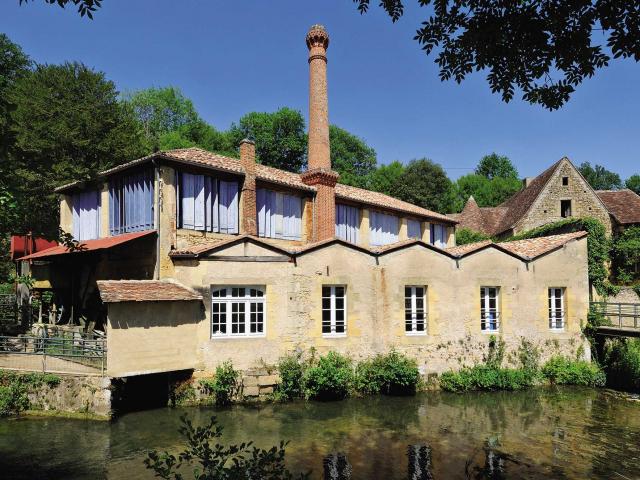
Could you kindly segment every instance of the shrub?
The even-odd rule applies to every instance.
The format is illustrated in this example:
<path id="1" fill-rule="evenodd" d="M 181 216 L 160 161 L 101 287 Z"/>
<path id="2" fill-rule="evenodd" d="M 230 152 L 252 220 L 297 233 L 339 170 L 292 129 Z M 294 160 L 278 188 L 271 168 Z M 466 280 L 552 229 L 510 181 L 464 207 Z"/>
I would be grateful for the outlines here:
<path id="1" fill-rule="evenodd" d="M 215 404 L 219 406 L 229 405 L 232 401 L 233 397 L 237 390 L 238 386 L 239 372 L 234 369 L 231 361 L 227 361 L 220 365 L 216 369 L 214 380 L 200 380 L 200 383 L 209 394 L 213 395 Z"/>
<path id="2" fill-rule="evenodd" d="M 364 394 L 370 394 L 383 393 L 389 395 L 412 395 L 416 392 L 420 377 L 416 362 L 402 354 L 393 351 L 386 355 L 379 355 L 372 359 L 359 363 L 356 369 L 355 384 L 355 389 Z"/>
<path id="3" fill-rule="evenodd" d="M 305 397 L 322 400 L 333 400 L 345 398 L 348 394 L 353 382 L 353 370 L 351 362 L 349 359 L 335 352 L 330 352 L 325 356 L 319 358 L 318 362 L 307 370 L 304 375 L 304 383 Z"/>
<path id="4" fill-rule="evenodd" d="M 640 339 L 616 339 L 608 341 L 605 347 L 605 357 L 604 362 L 607 373 L 607 385 L 613 388 L 628 391 L 636 392 L 640 393 Z"/>
<path id="5" fill-rule="evenodd" d="M 274 393 L 274 398 L 279 401 L 287 401 L 296 398 L 302 397 L 304 393 L 303 383 L 304 369 L 305 365 L 303 365 L 300 354 L 290 355 L 281 358 L 278 364 L 278 369 L 281 380 Z"/>
<path id="6" fill-rule="evenodd" d="M 540 354 L 539 349 L 533 345 L 534 344 L 524 337 L 521 337 L 521 342 L 518 348 L 518 359 L 522 369 L 536 374 L 539 368 Z"/>
<path id="7" fill-rule="evenodd" d="M 613 244 L 614 272 L 618 282 L 628 284 L 639 278 L 638 274 L 635 269 L 636 265 L 640 262 L 640 226 L 632 226 L 624 230 L 615 240 Z"/>
<path id="8" fill-rule="evenodd" d="M 528 387 L 534 384 L 535 378 L 530 372 L 523 369 L 516 369 L 498 368 L 485 365 L 479 365 L 469 368 L 464 368 L 457 372 L 451 371 L 443 373 L 440 377 L 440 385 L 443 390 L 454 392 L 463 392 L 473 390 L 517 390 Z"/>
<path id="9" fill-rule="evenodd" d="M 23 411 L 29 408 L 30 404 L 27 394 L 27 390 L 23 384 L 16 381 L 7 386 L 0 386 L 0 417 L 18 414 Z"/>
<path id="10" fill-rule="evenodd" d="M 597 364 L 580 360 L 573 360 L 560 356 L 553 356 L 542 368 L 542 373 L 544 377 L 548 379 L 550 383 L 560 385 L 602 386 L 605 384 L 606 378 L 604 373 Z"/>
<path id="11" fill-rule="evenodd" d="M 464 245 L 478 242 L 486 240 L 491 240 L 491 237 L 480 232 L 475 231 L 467 228 L 456 229 L 456 246 Z"/>

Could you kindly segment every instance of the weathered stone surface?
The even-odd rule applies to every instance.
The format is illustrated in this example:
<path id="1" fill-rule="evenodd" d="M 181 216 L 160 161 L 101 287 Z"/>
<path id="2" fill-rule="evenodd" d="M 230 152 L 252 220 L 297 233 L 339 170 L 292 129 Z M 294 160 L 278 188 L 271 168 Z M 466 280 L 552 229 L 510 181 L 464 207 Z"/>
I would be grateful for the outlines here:
<path id="1" fill-rule="evenodd" d="M 280 379 L 278 375 L 266 375 L 268 376 L 263 376 L 259 377 L 258 381 L 260 386 L 270 386 L 275 385 L 279 383 Z"/>
<path id="2" fill-rule="evenodd" d="M 38 410 L 74 413 L 84 413 L 92 415 L 107 417 L 111 416 L 111 394 L 109 378 L 103 377 L 64 376 L 60 375 L 61 381 L 57 386 L 42 385 L 31 390 L 28 394 L 32 410 Z"/>
<path id="3" fill-rule="evenodd" d="M 257 386 L 245 386 L 243 389 L 243 395 L 248 397 L 252 397 L 259 396 L 260 392 L 260 388 Z"/>

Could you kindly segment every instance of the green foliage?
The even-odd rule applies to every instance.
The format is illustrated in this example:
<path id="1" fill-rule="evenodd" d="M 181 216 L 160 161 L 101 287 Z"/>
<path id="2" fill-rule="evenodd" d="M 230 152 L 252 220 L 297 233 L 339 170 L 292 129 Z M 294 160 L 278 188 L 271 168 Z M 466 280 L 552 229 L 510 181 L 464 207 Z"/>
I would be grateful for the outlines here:
<path id="1" fill-rule="evenodd" d="M 609 339 L 605 346 L 605 354 L 604 363 L 607 374 L 607 385 L 616 389 L 640 393 L 640 339 Z"/>
<path id="2" fill-rule="evenodd" d="M 518 180 L 518 172 L 516 168 L 507 156 L 503 156 L 494 153 L 482 157 L 474 173 L 490 180 L 497 178 Z"/>
<path id="3" fill-rule="evenodd" d="M 68 4 L 73 4 L 78 7 L 77 10 L 81 17 L 86 17 L 93 20 L 93 12 L 100 8 L 103 0 L 43 0 L 48 4 L 53 5 L 57 5 L 63 8 Z M 34 0 L 19 0 L 20 5 L 29 3 Z"/>
<path id="4" fill-rule="evenodd" d="M 632 226 L 624 230 L 613 242 L 613 256 L 614 274 L 618 282 L 628 284 L 636 280 L 640 279 L 640 272 L 635 272 L 636 266 L 640 264 L 640 226 Z"/>
<path id="5" fill-rule="evenodd" d="M 267 450 L 260 449 L 252 445 L 252 442 L 226 445 L 217 442 L 222 436 L 223 428 L 219 425 L 214 415 L 206 426 L 195 427 L 185 414 L 181 419 L 180 433 L 186 440 L 187 445 L 177 456 L 168 452 L 159 452 L 155 450 L 148 453 L 144 461 L 146 468 L 153 471 L 156 477 L 168 480 L 181 480 L 185 478 L 180 471 L 192 471 L 194 480 L 251 480 L 255 479 L 276 480 L 302 479 L 309 478 L 309 473 L 295 476 L 285 467 L 285 448 L 287 443 L 283 442 Z"/>
<path id="6" fill-rule="evenodd" d="M 501 367 L 503 361 L 505 348 L 505 343 L 503 339 L 499 338 L 494 335 L 490 335 L 488 345 L 488 352 L 485 359 L 485 364 L 490 368 L 496 369 Z"/>
<path id="7" fill-rule="evenodd" d="M 403 173 L 405 169 L 404 165 L 398 161 L 394 161 L 390 163 L 378 166 L 378 168 L 371 172 L 369 176 L 366 180 L 368 189 L 390 195 L 394 195 L 395 193 L 394 189 L 397 182 Z"/>
<path id="8" fill-rule="evenodd" d="M 418 0 L 419 6 L 428 6 L 429 17 L 423 21 L 414 38 L 426 54 L 434 54 L 441 81 L 453 80 L 459 83 L 474 72 L 487 71 L 486 79 L 492 92 L 501 94 L 503 102 L 509 102 L 518 90 L 522 92 L 523 100 L 553 110 L 563 106 L 583 80 L 592 77 L 597 70 L 608 66 L 612 59 L 633 58 L 638 61 L 639 30 L 635 28 L 637 17 L 637 2 L 612 2 L 608 0 L 598 0 L 587 2 L 565 2 L 560 0 L 548 2 L 528 1 L 500 2 L 493 0 L 481 0 L 470 2 L 466 0 Z M 404 13 L 404 0 L 384 0 L 378 3 L 395 23 Z M 361 14 L 368 11 L 371 0 L 354 0 Z"/>
<path id="9" fill-rule="evenodd" d="M 490 179 L 484 176 L 476 174 L 469 174 L 460 177 L 455 183 L 456 201 L 455 210 L 460 211 L 468 199 L 473 196 L 480 207 L 491 207 L 498 206 L 512 196 L 522 188 L 522 182 L 516 178 L 506 178 L 496 177 Z"/>
<path id="10" fill-rule="evenodd" d="M 170 403 L 173 406 L 185 406 L 194 404 L 196 400 L 196 392 L 192 383 L 193 382 L 186 380 L 188 381 L 182 381 L 172 385 L 169 393 Z M 200 382 L 208 391 L 211 384 L 208 382 L 213 382 L 203 378 Z"/>
<path id="11" fill-rule="evenodd" d="M 233 397 L 237 390 L 240 373 L 234 369 L 231 361 L 226 361 L 216 368 L 215 376 L 213 380 L 205 379 L 200 380 L 201 384 L 209 394 L 213 395 L 215 404 L 219 406 L 223 406 L 231 404 Z"/>
<path id="12" fill-rule="evenodd" d="M 347 397 L 352 386 L 353 382 L 353 369 L 351 360 L 335 352 L 330 352 L 325 356 L 320 357 L 316 363 L 306 370 L 304 378 L 305 397 L 320 400 L 335 400 Z"/>
<path id="13" fill-rule="evenodd" d="M 592 166 L 589 162 L 581 163 L 578 168 L 579 171 L 591 186 L 595 190 L 617 190 L 622 188 L 622 182 L 620 176 L 616 173 L 610 171 L 600 165 Z"/>
<path id="14" fill-rule="evenodd" d="M 479 232 L 477 232 L 467 228 L 456 229 L 456 245 L 459 246 L 491 239 L 489 236 Z"/>
<path id="15" fill-rule="evenodd" d="M 547 362 L 543 366 L 541 371 L 544 377 L 553 384 L 562 385 L 573 385 L 597 387 L 605 386 L 606 377 L 604 373 L 596 363 L 579 360 L 573 360 L 560 356 L 554 356 Z"/>
<path id="16" fill-rule="evenodd" d="M 370 360 L 361 362 L 357 365 L 355 373 L 355 389 L 364 394 L 372 394 L 383 393 L 389 395 L 411 395 L 415 394 L 420 378 L 419 370 L 415 361 L 397 352 L 393 351 L 386 355 L 379 355 Z"/>
<path id="17" fill-rule="evenodd" d="M 534 346 L 532 342 L 521 336 L 521 342 L 517 352 L 518 360 L 522 369 L 533 373 L 539 371 L 540 352 L 538 348 Z"/>
<path id="18" fill-rule="evenodd" d="M 530 374 L 530 372 L 520 369 L 495 368 L 485 365 L 478 365 L 470 368 L 464 368 L 456 372 L 451 371 L 445 372 L 440 376 L 440 385 L 443 390 L 453 392 L 462 392 L 474 390 L 519 390 L 533 385 L 534 378 Z"/>
<path id="19" fill-rule="evenodd" d="M 301 354 L 287 355 L 279 360 L 278 369 L 281 381 L 277 386 L 274 395 L 275 399 L 279 401 L 287 401 L 297 398 L 301 398 L 304 394 L 304 390 L 303 379 L 306 366 L 302 361 Z"/>
<path id="20" fill-rule="evenodd" d="M 571 218 L 541 226 L 504 240 L 509 241 L 540 237 L 571 232 L 584 231 L 588 232 L 588 272 L 590 281 L 598 293 L 605 297 L 616 293 L 616 289 L 608 280 L 608 272 L 607 265 L 610 259 L 611 241 L 607 236 L 605 227 L 597 219 L 589 217 L 582 218 Z"/>
<path id="21" fill-rule="evenodd" d="M 639 195 L 640 195 L 640 174 L 635 174 L 631 176 L 625 181 L 625 184 L 626 188 L 631 190 L 635 193 Z"/>
<path id="22" fill-rule="evenodd" d="M 394 183 L 393 188 L 395 197 L 421 207 L 442 213 L 446 213 L 452 211 L 455 200 L 455 191 L 452 183 L 441 166 L 426 158 L 411 161 Z"/>
<path id="23" fill-rule="evenodd" d="M 19 373 L 8 371 L 0 370 L 0 417 L 12 415 L 16 415 L 29 408 L 30 404 L 28 394 L 30 390 L 42 388 L 44 386 L 51 388 L 55 387 L 60 383 L 61 379 L 58 375 L 35 373 Z"/>
<path id="24" fill-rule="evenodd" d="M 251 138 L 255 141 L 257 160 L 262 164 L 294 172 L 299 172 L 305 163 L 306 146 L 305 121 L 300 111 L 284 107 L 272 113 L 262 112 L 252 112 L 245 115 L 240 119 L 238 124 L 232 124 L 229 133 L 234 140 L 235 145 L 238 145 L 243 138 Z"/>
<path id="25" fill-rule="evenodd" d="M 16 415 L 23 411 L 28 409 L 30 404 L 27 394 L 27 391 L 23 384 L 13 383 L 8 386 L 0 386 L 0 417 L 12 415 Z"/>
<path id="26" fill-rule="evenodd" d="M 331 168 L 340 174 L 339 181 L 341 183 L 367 189 L 367 181 L 368 177 L 376 168 L 376 154 L 375 150 L 367 145 L 364 140 L 335 125 L 330 125 L 329 129 L 330 143 Z"/>

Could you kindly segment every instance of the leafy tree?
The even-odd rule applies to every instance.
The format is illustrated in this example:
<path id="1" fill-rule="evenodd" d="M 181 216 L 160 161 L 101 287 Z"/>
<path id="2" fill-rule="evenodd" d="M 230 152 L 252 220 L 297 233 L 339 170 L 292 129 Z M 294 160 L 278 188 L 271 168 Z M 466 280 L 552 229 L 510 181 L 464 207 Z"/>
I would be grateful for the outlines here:
<path id="1" fill-rule="evenodd" d="M 425 158 L 411 161 L 393 185 L 394 196 L 398 198 L 422 207 L 442 213 L 450 212 L 455 201 L 455 194 L 453 185 L 441 166 Z"/>
<path id="2" fill-rule="evenodd" d="M 479 0 L 471 2 L 467 0 L 417 0 L 422 7 L 432 5 L 429 17 L 417 31 L 415 38 L 427 55 L 437 52 L 436 61 L 440 69 L 440 80 L 455 80 L 458 84 L 474 71 L 488 71 L 486 78 L 492 91 L 500 93 L 504 102 L 512 100 L 516 89 L 522 91 L 523 99 L 533 104 L 539 104 L 551 110 L 560 108 L 585 78 L 592 77 L 598 69 L 608 66 L 612 58 L 632 58 L 640 62 L 640 7 L 637 0 L 597 0 L 577 2 L 562 0 L 529 0 L 506 2 L 498 0 Z M 381 0 L 380 4 L 395 23 L 404 13 L 404 0 Z M 353 0 L 362 14 L 368 11 L 370 0 Z"/>
<path id="3" fill-rule="evenodd" d="M 293 172 L 299 172 L 305 163 L 306 148 L 305 121 L 300 111 L 294 110 L 284 107 L 272 113 L 260 112 L 252 112 L 243 116 L 237 125 L 233 124 L 229 132 L 234 144 L 238 145 L 243 138 L 253 138 L 256 144 L 256 157 L 260 163 Z"/>
<path id="4" fill-rule="evenodd" d="M 517 170 L 508 157 L 499 155 L 493 153 L 483 157 L 476 168 L 475 173 L 483 176 L 490 180 L 499 177 L 499 178 L 518 179 L 518 172 Z"/>
<path id="5" fill-rule="evenodd" d="M 56 4 L 61 7 L 64 8 L 67 4 L 72 3 L 79 8 L 77 10 L 81 17 L 87 16 L 89 19 L 93 19 L 93 14 L 97 9 L 101 7 L 102 0 L 44 0 L 45 3 L 52 5 Z M 26 4 L 31 0 L 19 0 L 20 4 Z"/>
<path id="6" fill-rule="evenodd" d="M 588 162 L 584 162 L 577 168 L 594 190 L 616 190 L 622 188 L 622 182 L 620 176 L 616 173 L 610 171 L 600 165 L 593 166 Z"/>
<path id="7" fill-rule="evenodd" d="M 371 172 L 366 180 L 366 188 L 389 195 L 395 195 L 394 186 L 399 178 L 403 173 L 405 169 L 404 165 L 400 162 L 396 160 L 388 164 L 378 166 L 378 168 Z"/>
<path id="8" fill-rule="evenodd" d="M 480 232 L 475 231 L 467 228 L 460 228 L 456 230 L 456 245 L 460 246 L 463 245 L 469 244 L 491 239 L 492 238 Z"/>
<path id="9" fill-rule="evenodd" d="M 368 176 L 376 169 L 376 154 L 374 149 L 370 147 L 360 138 L 335 125 L 330 125 L 331 164 L 333 169 L 340 174 L 339 182 L 359 187 L 366 188 Z"/>
<path id="10" fill-rule="evenodd" d="M 191 100 L 185 97 L 178 88 L 170 87 L 157 88 L 153 87 L 124 95 L 123 101 L 131 107 L 142 125 L 147 140 L 152 148 L 156 150 L 159 148 L 160 138 L 163 134 L 174 132 L 182 127 L 196 123 L 200 120 Z"/>
<path id="11" fill-rule="evenodd" d="M 131 110 L 118 102 L 118 94 L 113 83 L 105 78 L 104 73 L 96 72 L 79 63 L 66 63 L 62 65 L 40 65 L 32 72 L 16 81 L 9 94 L 10 101 L 16 106 L 11 113 L 11 130 L 15 140 L 11 147 L 9 161 L 3 163 L 11 173 L 9 189 L 19 206 L 19 223 L 17 230 L 21 232 L 31 231 L 35 234 L 53 237 L 57 235 L 58 213 L 57 201 L 53 191 L 54 187 L 70 181 L 89 178 L 99 171 L 144 154 L 142 131 Z"/>
<path id="12" fill-rule="evenodd" d="M 624 283 L 629 283 L 640 278 L 640 272 L 636 271 L 640 263 L 640 226 L 633 226 L 628 228 L 614 240 L 613 247 L 613 259 L 615 275 L 618 281 Z"/>
<path id="13" fill-rule="evenodd" d="M 627 188 L 633 191 L 637 194 L 640 195 L 640 175 L 638 174 L 634 174 L 626 180 L 625 184 L 626 188 Z"/>
<path id="14" fill-rule="evenodd" d="M 516 178 L 507 178 L 497 177 L 490 179 L 482 175 L 474 174 L 469 174 L 459 178 L 456 182 L 456 191 L 458 199 L 456 205 L 461 208 L 471 195 L 472 195 L 480 207 L 493 207 L 501 204 L 522 188 L 522 183 Z"/>

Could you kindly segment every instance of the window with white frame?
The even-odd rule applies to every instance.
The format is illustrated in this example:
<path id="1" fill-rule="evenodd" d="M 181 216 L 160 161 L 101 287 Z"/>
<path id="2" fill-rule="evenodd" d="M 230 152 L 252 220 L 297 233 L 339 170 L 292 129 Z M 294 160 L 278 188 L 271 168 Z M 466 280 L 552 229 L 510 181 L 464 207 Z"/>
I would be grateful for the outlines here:
<path id="1" fill-rule="evenodd" d="M 564 288 L 554 287 L 548 289 L 549 324 L 549 328 L 553 330 L 560 330 L 564 328 L 565 318 Z"/>
<path id="2" fill-rule="evenodd" d="M 420 221 L 412 219 L 407 219 L 407 235 L 409 239 L 421 239 L 421 225 Z"/>
<path id="3" fill-rule="evenodd" d="M 426 320 L 427 316 L 426 301 L 426 287 L 422 286 L 405 286 L 405 332 L 408 334 L 426 334 Z"/>
<path id="4" fill-rule="evenodd" d="M 302 198 L 299 196 L 260 188 L 257 192 L 258 235 L 261 237 L 287 239 L 290 240 L 300 240 L 302 229 Z"/>
<path id="5" fill-rule="evenodd" d="M 323 335 L 346 335 L 346 286 L 327 286 L 322 286 L 322 331 Z"/>
<path id="6" fill-rule="evenodd" d="M 481 312 L 481 331 L 497 331 L 499 328 L 499 320 L 500 316 L 499 305 L 499 287 L 481 287 L 480 290 Z"/>
<path id="7" fill-rule="evenodd" d="M 211 320 L 212 324 L 211 338 L 224 337 L 247 336 L 263 336 L 265 332 L 265 288 L 254 286 L 227 286 L 212 288 Z"/>

